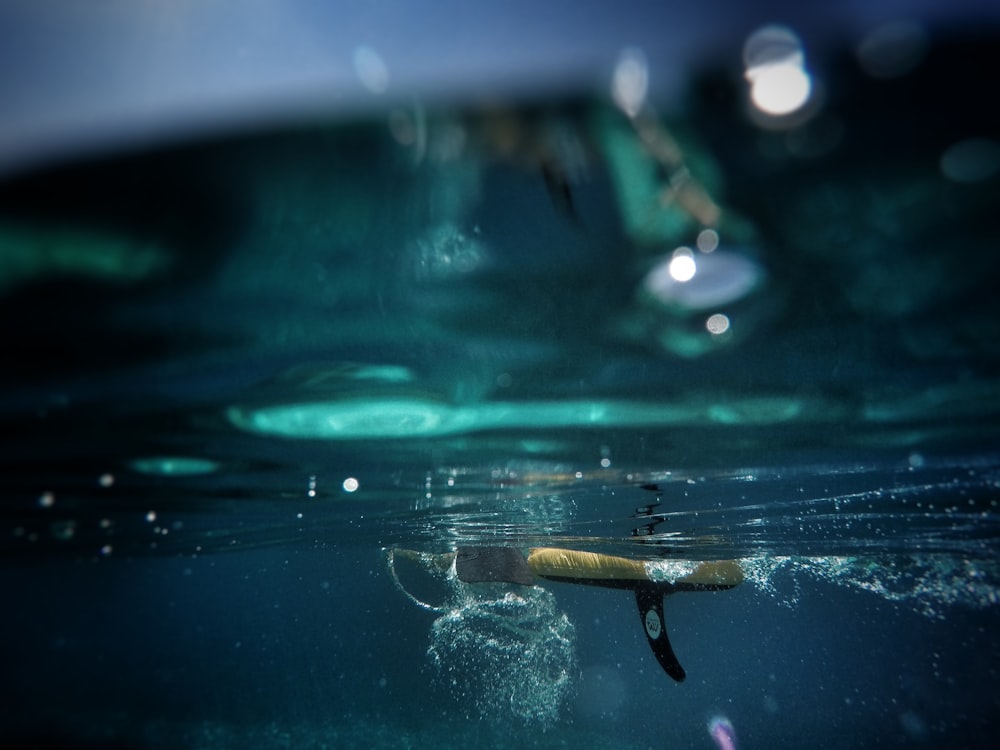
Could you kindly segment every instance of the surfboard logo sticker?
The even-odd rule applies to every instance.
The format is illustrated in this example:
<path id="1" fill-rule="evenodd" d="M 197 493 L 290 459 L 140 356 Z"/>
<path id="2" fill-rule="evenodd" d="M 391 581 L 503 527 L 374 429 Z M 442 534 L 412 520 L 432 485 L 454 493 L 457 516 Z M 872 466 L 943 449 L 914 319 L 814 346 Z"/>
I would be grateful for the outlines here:
<path id="1" fill-rule="evenodd" d="M 655 609 L 649 609 L 645 615 L 644 621 L 646 633 L 651 640 L 656 640 L 662 632 L 662 624 L 659 616 Z"/>

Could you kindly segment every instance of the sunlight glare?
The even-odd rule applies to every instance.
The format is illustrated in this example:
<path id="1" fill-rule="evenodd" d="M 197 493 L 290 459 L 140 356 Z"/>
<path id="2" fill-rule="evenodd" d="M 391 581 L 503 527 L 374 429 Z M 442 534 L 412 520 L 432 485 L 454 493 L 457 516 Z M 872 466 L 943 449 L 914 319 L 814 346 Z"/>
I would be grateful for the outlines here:
<path id="1" fill-rule="evenodd" d="M 697 269 L 693 254 L 689 248 L 681 247 L 674 252 L 669 265 L 669 271 L 671 278 L 679 282 L 688 282 L 694 277 Z"/>
<path id="2" fill-rule="evenodd" d="M 785 26 L 769 25 L 756 30 L 747 40 L 744 47 L 745 76 L 751 85 L 750 98 L 755 108 L 765 114 L 775 116 L 788 115 L 802 108 L 808 101 L 812 92 L 812 79 L 805 67 L 802 45 L 797 35 Z"/>

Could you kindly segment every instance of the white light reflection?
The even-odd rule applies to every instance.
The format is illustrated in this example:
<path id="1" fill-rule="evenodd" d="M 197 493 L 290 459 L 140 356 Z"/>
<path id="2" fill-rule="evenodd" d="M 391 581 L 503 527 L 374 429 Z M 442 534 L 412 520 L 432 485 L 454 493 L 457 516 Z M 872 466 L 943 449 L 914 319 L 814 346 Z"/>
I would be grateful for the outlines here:
<path id="1" fill-rule="evenodd" d="M 784 115 L 792 113 L 801 108 L 807 101 L 811 92 L 811 79 L 803 69 L 794 64 L 780 64 L 773 66 L 769 66 L 753 76 L 751 97 L 756 107 L 763 112 L 770 115 Z"/>
<path id="2" fill-rule="evenodd" d="M 612 98 L 616 105 L 630 118 L 636 117 L 643 108 L 648 90 L 648 67 L 646 59 L 641 50 L 635 49 L 626 49 L 622 53 L 615 67 L 612 82 Z"/>
<path id="3" fill-rule="evenodd" d="M 763 279 L 763 269 L 752 260 L 744 255 L 722 249 L 698 256 L 696 272 L 683 281 L 678 278 L 675 272 L 682 271 L 687 261 L 677 261 L 686 254 L 678 254 L 684 248 L 680 248 L 674 255 L 664 259 L 650 270 L 643 282 L 644 291 L 660 303 L 692 310 L 704 310 L 734 303 L 749 294 Z M 694 269 L 694 258 L 692 253 L 689 261 Z"/>
<path id="4" fill-rule="evenodd" d="M 387 66 L 381 56 L 370 47 L 362 45 L 355 49 L 353 56 L 353 62 L 356 74 L 364 87 L 375 94 L 381 94 L 385 92 L 388 86 L 389 75 Z"/>
<path id="5" fill-rule="evenodd" d="M 711 253 L 719 246 L 719 234 L 713 229 L 707 228 L 699 232 L 696 242 L 698 250 L 704 253 Z"/>
<path id="6" fill-rule="evenodd" d="M 345 491 L 351 493 L 355 492 L 359 487 L 359 482 L 356 478 L 352 477 L 348 477 L 343 481 L 342 486 Z"/>
<path id="7" fill-rule="evenodd" d="M 730 320 L 725 314 L 717 313 L 710 316 L 706 321 L 706 328 L 712 335 L 720 335 L 726 333 L 730 327 Z"/>
<path id="8" fill-rule="evenodd" d="M 673 254 L 668 266 L 669 273 L 672 279 L 682 283 L 690 281 L 695 275 L 697 268 L 692 251 L 686 247 L 679 247 Z"/>
<path id="9" fill-rule="evenodd" d="M 757 30 L 748 38 L 744 46 L 745 76 L 751 84 L 751 100 L 755 108 L 766 115 L 779 116 L 791 114 L 802 108 L 808 101 L 812 92 L 812 80 L 805 67 L 802 45 L 797 35 L 787 27 L 776 25 L 768 25 Z"/>

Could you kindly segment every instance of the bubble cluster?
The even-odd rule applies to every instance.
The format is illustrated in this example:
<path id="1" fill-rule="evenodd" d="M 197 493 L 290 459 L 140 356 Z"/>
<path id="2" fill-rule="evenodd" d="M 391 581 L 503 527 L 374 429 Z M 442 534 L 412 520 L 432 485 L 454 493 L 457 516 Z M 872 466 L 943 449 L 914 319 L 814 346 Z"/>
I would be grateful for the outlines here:
<path id="1" fill-rule="evenodd" d="M 481 717 L 494 719 L 513 718 L 546 724 L 554 722 L 570 691 L 576 671 L 575 629 L 567 616 L 556 609 L 554 596 L 543 588 L 531 587 L 517 593 L 508 590 L 491 597 L 469 595 L 433 623 L 428 655 L 442 684 L 466 705 L 474 706 Z"/>
<path id="2" fill-rule="evenodd" d="M 791 605 L 797 601 L 801 575 L 805 575 L 830 583 L 869 592 L 887 600 L 908 603 L 925 616 L 937 619 L 945 618 L 947 608 L 957 605 L 977 609 L 994 606 L 1000 602 L 1000 589 L 996 582 L 1000 577 L 994 561 L 962 559 L 941 555 L 898 556 L 885 557 L 885 559 L 847 556 L 762 557 L 742 561 L 741 565 L 747 581 L 778 598 L 780 603 Z M 783 599 L 775 580 L 781 570 L 788 572 L 795 593 Z"/>

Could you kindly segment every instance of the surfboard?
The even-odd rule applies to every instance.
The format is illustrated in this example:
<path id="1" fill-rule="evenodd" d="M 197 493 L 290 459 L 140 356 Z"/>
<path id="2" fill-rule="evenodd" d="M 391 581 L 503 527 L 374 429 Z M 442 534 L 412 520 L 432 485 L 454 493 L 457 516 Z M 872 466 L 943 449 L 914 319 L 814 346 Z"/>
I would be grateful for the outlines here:
<path id="1" fill-rule="evenodd" d="M 544 547 L 528 549 L 527 557 L 512 547 L 460 547 L 455 554 L 456 576 L 464 583 L 499 582 L 529 585 L 537 578 L 566 583 L 632 590 L 635 596 L 644 633 L 658 663 L 671 678 L 679 682 L 685 679 L 686 673 L 673 651 L 666 630 L 663 605 L 665 597 L 676 592 L 720 591 L 732 588 L 743 581 L 743 573 L 738 563 L 732 560 L 695 562 L 691 571 L 672 580 L 659 580 L 653 574 L 654 568 L 646 561 L 578 550 Z"/>

